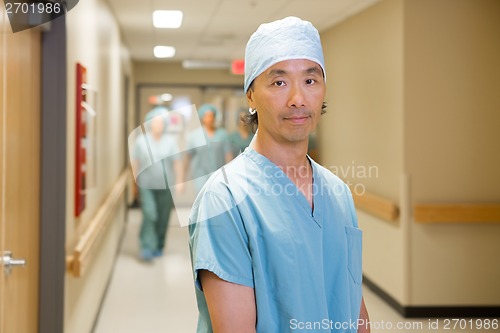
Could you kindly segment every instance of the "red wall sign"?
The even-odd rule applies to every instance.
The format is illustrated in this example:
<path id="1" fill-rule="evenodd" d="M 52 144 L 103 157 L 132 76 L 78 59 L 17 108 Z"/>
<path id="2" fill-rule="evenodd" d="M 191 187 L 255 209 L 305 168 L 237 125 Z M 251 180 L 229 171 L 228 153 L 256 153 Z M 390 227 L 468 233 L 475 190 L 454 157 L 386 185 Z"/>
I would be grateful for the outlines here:
<path id="1" fill-rule="evenodd" d="M 83 104 L 86 100 L 86 68 L 77 63 L 76 68 L 76 128 L 75 151 L 75 217 L 78 217 L 85 208 L 86 171 L 86 139 L 87 135 L 86 120 L 86 114 Z"/>
<path id="2" fill-rule="evenodd" d="M 231 70 L 232 74 L 239 75 L 243 75 L 244 73 L 244 60 L 233 60 L 232 63 Z"/>

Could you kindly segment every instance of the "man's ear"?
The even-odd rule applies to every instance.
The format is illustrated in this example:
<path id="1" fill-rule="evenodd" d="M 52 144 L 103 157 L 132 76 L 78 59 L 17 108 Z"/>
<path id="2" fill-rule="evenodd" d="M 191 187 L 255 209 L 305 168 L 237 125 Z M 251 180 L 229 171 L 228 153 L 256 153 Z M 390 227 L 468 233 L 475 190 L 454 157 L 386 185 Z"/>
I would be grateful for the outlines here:
<path id="1" fill-rule="evenodd" d="M 247 92 L 246 91 L 246 96 L 249 107 L 254 108 L 256 107 L 256 104 L 253 98 L 253 92 L 252 88 L 249 88 Z"/>

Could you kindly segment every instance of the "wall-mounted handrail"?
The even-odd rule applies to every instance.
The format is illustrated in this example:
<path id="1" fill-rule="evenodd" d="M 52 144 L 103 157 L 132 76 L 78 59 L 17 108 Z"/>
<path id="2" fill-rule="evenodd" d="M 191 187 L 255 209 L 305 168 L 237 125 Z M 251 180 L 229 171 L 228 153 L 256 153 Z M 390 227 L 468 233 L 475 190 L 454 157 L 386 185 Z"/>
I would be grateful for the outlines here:
<path id="1" fill-rule="evenodd" d="M 103 203 L 99 208 L 97 212 L 88 225 L 88 227 L 79 239 L 72 253 L 66 257 L 67 270 L 72 273 L 75 277 L 81 277 L 84 273 L 86 268 L 93 260 L 97 254 L 95 250 L 100 243 L 99 241 L 106 230 L 111 221 L 110 217 L 114 211 L 122 196 L 123 195 L 130 175 L 129 170 L 125 170 L 121 175 L 111 191 L 105 199 Z"/>
<path id="2" fill-rule="evenodd" d="M 428 203 L 422 203 L 414 205 L 414 221 L 420 223 L 496 223 L 500 223 L 500 203 L 450 203 L 446 204 Z"/>
<path id="3" fill-rule="evenodd" d="M 356 191 L 352 190 L 352 194 L 353 198 L 356 208 L 360 209 L 370 214 L 387 221 L 393 222 L 399 220 L 399 208 L 397 204 L 390 200 L 371 193 L 365 192 L 362 194 L 356 194 Z"/>

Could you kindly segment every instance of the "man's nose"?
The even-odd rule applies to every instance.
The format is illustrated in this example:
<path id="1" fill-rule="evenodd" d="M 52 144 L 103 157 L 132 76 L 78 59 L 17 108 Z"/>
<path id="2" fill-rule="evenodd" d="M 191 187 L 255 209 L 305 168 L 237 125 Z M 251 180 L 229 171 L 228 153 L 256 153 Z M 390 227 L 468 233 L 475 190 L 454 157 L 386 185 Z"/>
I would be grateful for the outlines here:
<path id="1" fill-rule="evenodd" d="M 303 87 L 302 87 L 298 84 L 293 84 L 291 87 L 289 94 L 289 101 L 288 106 L 291 107 L 301 108 L 305 106 L 305 92 Z"/>

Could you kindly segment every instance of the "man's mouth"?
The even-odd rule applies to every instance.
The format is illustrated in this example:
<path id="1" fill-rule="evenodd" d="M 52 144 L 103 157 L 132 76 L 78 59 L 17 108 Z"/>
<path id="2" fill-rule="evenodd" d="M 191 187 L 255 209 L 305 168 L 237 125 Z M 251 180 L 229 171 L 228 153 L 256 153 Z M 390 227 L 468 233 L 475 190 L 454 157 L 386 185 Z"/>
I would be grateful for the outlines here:
<path id="1" fill-rule="evenodd" d="M 295 124 L 302 124 L 306 122 L 310 117 L 310 115 L 293 115 L 295 116 L 284 117 L 285 120 Z"/>

